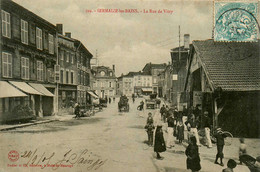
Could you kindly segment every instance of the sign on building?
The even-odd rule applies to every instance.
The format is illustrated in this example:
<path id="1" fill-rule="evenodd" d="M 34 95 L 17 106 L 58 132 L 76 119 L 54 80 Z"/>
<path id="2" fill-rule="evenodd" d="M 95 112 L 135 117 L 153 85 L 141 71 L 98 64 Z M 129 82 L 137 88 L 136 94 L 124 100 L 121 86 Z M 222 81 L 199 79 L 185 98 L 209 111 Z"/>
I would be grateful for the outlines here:
<path id="1" fill-rule="evenodd" d="M 60 65 L 56 65 L 54 66 L 55 72 L 55 81 L 56 83 L 60 83 Z"/>
<path id="2" fill-rule="evenodd" d="M 172 76 L 172 80 L 178 80 L 178 75 L 177 74 L 173 74 Z"/>
<path id="3" fill-rule="evenodd" d="M 217 41 L 257 41 L 259 27 L 257 21 L 257 9 L 258 5 L 257 2 L 250 3 L 248 2 L 215 2 L 214 11 L 214 40 Z"/>
<path id="4" fill-rule="evenodd" d="M 193 91 L 193 105 L 195 108 L 197 104 L 200 104 L 201 106 L 202 102 L 202 92 L 200 91 Z"/>

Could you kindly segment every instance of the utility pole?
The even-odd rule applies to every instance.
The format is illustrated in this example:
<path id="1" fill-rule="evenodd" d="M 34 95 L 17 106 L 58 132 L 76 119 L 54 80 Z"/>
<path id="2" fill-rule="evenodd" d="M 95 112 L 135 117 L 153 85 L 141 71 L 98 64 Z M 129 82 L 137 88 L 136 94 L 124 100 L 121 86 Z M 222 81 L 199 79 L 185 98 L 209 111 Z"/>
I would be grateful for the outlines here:
<path id="1" fill-rule="evenodd" d="M 181 57 L 180 44 L 180 24 L 179 26 L 179 63 L 181 59 Z"/>
<path id="2" fill-rule="evenodd" d="M 98 55 L 98 50 L 96 48 L 96 62 L 97 66 L 99 66 Z"/>

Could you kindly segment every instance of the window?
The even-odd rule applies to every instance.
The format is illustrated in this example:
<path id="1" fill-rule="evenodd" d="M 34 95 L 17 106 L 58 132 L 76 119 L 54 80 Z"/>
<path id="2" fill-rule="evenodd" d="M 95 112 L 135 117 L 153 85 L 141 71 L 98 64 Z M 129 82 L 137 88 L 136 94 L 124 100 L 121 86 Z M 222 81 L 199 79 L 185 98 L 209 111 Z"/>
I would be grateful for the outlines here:
<path id="1" fill-rule="evenodd" d="M 60 60 L 64 60 L 64 51 L 61 50 L 60 53 Z"/>
<path id="2" fill-rule="evenodd" d="M 82 70 L 81 72 L 81 77 L 80 75 L 81 79 L 81 82 L 80 82 L 82 86 L 84 82 L 84 74 Z"/>
<path id="3" fill-rule="evenodd" d="M 7 11 L 2 10 L 2 35 L 6 37 L 11 38 L 11 34 L 10 19 L 10 13 L 6 12 Z"/>
<path id="4" fill-rule="evenodd" d="M 69 52 L 66 52 L 66 62 L 69 62 L 70 54 Z"/>
<path id="5" fill-rule="evenodd" d="M 112 82 L 109 82 L 109 87 L 112 87 Z"/>
<path id="6" fill-rule="evenodd" d="M 39 81 L 43 81 L 43 62 L 41 61 L 37 61 L 37 80 Z"/>
<path id="7" fill-rule="evenodd" d="M 28 81 L 29 77 L 29 58 L 21 57 L 21 78 L 23 79 L 27 79 Z"/>
<path id="8" fill-rule="evenodd" d="M 50 54 L 54 54 L 54 39 L 53 35 L 49 34 L 49 39 L 48 37 L 49 43 L 49 52 Z"/>
<path id="9" fill-rule="evenodd" d="M 69 82 L 69 72 L 70 71 L 66 70 L 66 84 L 70 83 Z"/>
<path id="10" fill-rule="evenodd" d="M 41 49 L 43 49 L 42 42 L 42 30 L 37 27 L 36 28 L 36 45 L 37 49 L 43 50 Z"/>
<path id="11" fill-rule="evenodd" d="M 10 77 L 8 78 L 12 77 L 12 55 L 8 53 L 3 52 L 2 55 L 2 73 L 3 77 Z"/>
<path id="12" fill-rule="evenodd" d="M 88 87 L 90 84 L 90 77 L 89 73 L 86 73 L 86 81 L 85 82 Z"/>
<path id="13" fill-rule="evenodd" d="M 25 21 L 21 19 L 21 39 L 22 43 L 29 45 L 28 44 L 28 22 Z"/>
<path id="14" fill-rule="evenodd" d="M 101 87 L 104 87 L 104 84 L 101 80 Z"/>
<path id="15" fill-rule="evenodd" d="M 78 82 L 79 86 L 81 82 L 81 75 L 79 70 L 78 72 Z"/>
<path id="16" fill-rule="evenodd" d="M 71 64 L 74 64 L 74 54 L 71 53 L 71 57 L 70 55 L 71 59 Z"/>
<path id="17" fill-rule="evenodd" d="M 62 68 L 60 71 L 60 83 L 63 83 L 63 79 L 64 71 Z"/>
<path id="18" fill-rule="evenodd" d="M 71 84 L 74 84 L 74 71 L 71 71 Z"/>

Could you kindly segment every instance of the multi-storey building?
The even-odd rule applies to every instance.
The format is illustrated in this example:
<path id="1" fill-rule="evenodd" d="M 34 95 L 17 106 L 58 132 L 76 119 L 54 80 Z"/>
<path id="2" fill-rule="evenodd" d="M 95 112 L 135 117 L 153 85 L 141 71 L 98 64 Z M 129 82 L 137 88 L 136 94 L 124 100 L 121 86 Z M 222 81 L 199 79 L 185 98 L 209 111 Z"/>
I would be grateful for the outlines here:
<path id="1" fill-rule="evenodd" d="M 122 94 L 128 96 L 132 96 L 133 93 L 134 95 L 134 83 L 133 85 L 134 77 L 134 72 L 129 72 L 128 74 L 123 76 L 122 79 Z"/>
<path id="2" fill-rule="evenodd" d="M 60 67 L 60 79 L 58 91 L 59 91 L 59 109 L 64 108 L 68 108 L 72 106 L 77 100 L 77 70 L 76 52 L 76 48 L 74 44 L 75 40 L 70 37 L 72 36 L 68 33 L 65 33 L 65 36 L 63 35 L 62 30 L 62 24 L 57 24 L 58 40 L 58 53 L 59 57 L 58 59 L 58 63 Z"/>
<path id="3" fill-rule="evenodd" d="M 116 95 L 120 95 L 119 96 L 123 95 L 123 75 L 124 77 L 123 73 L 121 76 L 117 78 L 117 81 L 116 86 L 117 84 L 116 89 Z"/>
<path id="4" fill-rule="evenodd" d="M 187 71 L 187 63 L 189 55 L 190 47 L 190 38 L 189 34 L 185 34 L 184 37 L 184 46 L 182 46 L 171 49 L 172 69 L 172 77 L 171 75 L 172 81 L 172 91 L 171 95 L 172 103 L 177 106 L 179 110 L 182 110 L 183 106 L 186 106 L 187 108 L 187 101 L 186 96 L 187 96 L 184 91 L 185 77 L 186 79 Z"/>
<path id="5" fill-rule="evenodd" d="M 134 89 L 134 93 L 138 95 L 143 94 L 148 94 L 152 93 L 153 89 L 152 91 L 152 75 L 148 75 L 144 73 L 139 72 L 135 74 L 133 80 Z"/>
<path id="6" fill-rule="evenodd" d="M 116 80 L 115 71 L 115 67 L 113 64 L 113 69 L 108 68 L 110 67 L 102 66 L 98 66 L 92 67 L 93 75 L 94 79 L 93 86 L 93 90 L 98 94 L 100 98 L 105 98 L 105 97 L 109 98 L 110 97 L 114 97 L 116 94 Z"/>
<path id="7" fill-rule="evenodd" d="M 83 43 L 78 40 L 75 40 L 76 53 L 77 65 L 77 70 L 76 75 L 78 76 L 77 79 L 77 102 L 81 104 L 85 104 L 90 103 L 91 95 L 93 94 L 89 94 L 87 93 L 91 91 L 90 80 L 91 70 L 90 61 L 93 56 L 84 45 Z"/>
<path id="8" fill-rule="evenodd" d="M 56 86 L 54 83 L 54 66 L 56 63 L 56 48 L 55 44 L 56 36 L 56 28 L 54 25 L 14 2 L 10 0 L 0 0 L 1 16 L 1 54 L 0 67 L 1 65 L 0 78 L 1 82 L 8 82 L 28 96 L 24 97 L 18 97 L 12 92 L 0 99 L 0 112 L 2 120 L 6 120 L 6 117 L 12 118 L 13 110 L 16 106 L 28 106 L 33 110 L 34 114 L 40 116 L 53 114 L 57 110 L 56 101 L 54 95 L 56 90 Z M 9 86 L 4 89 L 8 90 Z"/>
<path id="9" fill-rule="evenodd" d="M 143 73 L 147 75 L 151 75 L 152 77 L 152 83 L 153 93 L 158 93 L 159 89 L 158 84 L 158 74 L 165 70 L 165 69 L 167 65 L 166 63 L 161 64 L 157 64 L 147 63 L 143 69 Z"/>

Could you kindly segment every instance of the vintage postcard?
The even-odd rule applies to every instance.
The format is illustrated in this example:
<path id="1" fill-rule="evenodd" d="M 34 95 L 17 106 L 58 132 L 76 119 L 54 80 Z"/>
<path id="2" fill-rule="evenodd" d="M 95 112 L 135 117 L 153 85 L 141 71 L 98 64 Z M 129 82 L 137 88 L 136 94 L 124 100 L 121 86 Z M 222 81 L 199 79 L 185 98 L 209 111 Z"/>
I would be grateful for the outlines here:
<path id="1" fill-rule="evenodd" d="M 260 79 L 260 46 L 259 41 L 260 23 L 260 0 L 98 0 L 0 0 L 1 17 L 0 56 L 0 172 L 95 172 L 186 172 L 190 171 L 215 172 L 253 172 L 260 171 L 260 120 L 259 115 Z"/>

